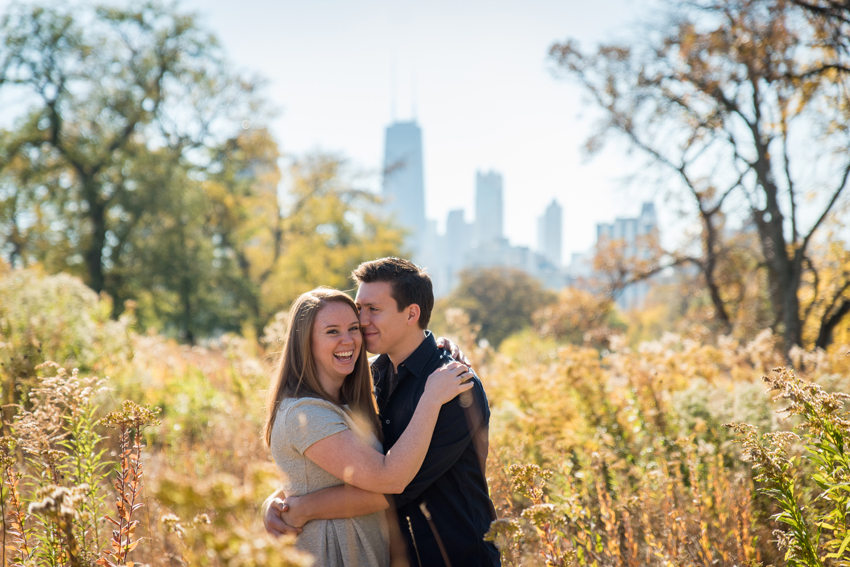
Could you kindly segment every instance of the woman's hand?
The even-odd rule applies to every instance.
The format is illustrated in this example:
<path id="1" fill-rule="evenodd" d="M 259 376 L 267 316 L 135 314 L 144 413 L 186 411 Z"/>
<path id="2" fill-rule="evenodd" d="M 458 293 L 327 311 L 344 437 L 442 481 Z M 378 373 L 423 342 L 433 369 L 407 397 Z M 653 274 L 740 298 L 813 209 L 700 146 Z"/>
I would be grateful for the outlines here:
<path id="1" fill-rule="evenodd" d="M 285 499 L 280 497 L 285 496 L 281 491 L 272 495 L 264 502 L 262 511 L 265 530 L 271 535 L 277 537 L 283 535 L 298 535 L 301 531 L 300 526 L 296 527 L 288 523 L 283 520 L 283 513 L 288 512 L 288 505 Z"/>
<path id="2" fill-rule="evenodd" d="M 299 500 L 299 496 L 289 496 L 283 501 L 284 505 L 279 514 L 282 521 L 289 526 L 296 527 L 300 533 L 302 527 L 306 524 L 309 519 L 300 514 Z"/>
<path id="3" fill-rule="evenodd" d="M 446 403 L 454 398 L 458 395 L 472 388 L 473 382 L 471 381 L 473 374 L 467 366 L 457 361 L 453 361 L 435 371 L 428 377 L 423 396 L 428 396 L 442 404 Z"/>
<path id="4" fill-rule="evenodd" d="M 436 339 L 437 347 L 447 351 L 454 360 L 461 362 L 471 368 L 471 363 L 460 349 L 458 345 L 453 342 L 449 339 L 444 337 L 439 337 Z"/>

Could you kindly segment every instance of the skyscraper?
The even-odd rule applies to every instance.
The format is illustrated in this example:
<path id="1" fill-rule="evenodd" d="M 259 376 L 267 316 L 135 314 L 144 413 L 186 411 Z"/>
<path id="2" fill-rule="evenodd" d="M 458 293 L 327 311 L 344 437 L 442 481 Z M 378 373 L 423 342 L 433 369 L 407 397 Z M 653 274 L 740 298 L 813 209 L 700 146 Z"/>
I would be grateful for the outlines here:
<path id="1" fill-rule="evenodd" d="M 561 267 L 562 247 L 562 208 L 554 199 L 546 209 L 544 213 L 538 220 L 538 251 L 552 267 L 558 268 Z"/>
<path id="2" fill-rule="evenodd" d="M 427 228 L 425 213 L 422 142 L 421 130 L 415 121 L 395 122 L 386 128 L 383 186 L 383 196 L 387 210 L 394 221 L 409 232 L 407 245 L 414 260 L 420 260 L 423 250 L 423 243 Z"/>
<path id="3" fill-rule="evenodd" d="M 628 259 L 637 258 L 645 259 L 650 257 L 651 253 L 649 246 L 651 237 L 657 236 L 658 227 L 656 211 L 653 202 L 645 202 L 642 206 L 640 216 L 636 218 L 618 218 L 611 224 L 597 223 L 597 245 L 601 244 L 606 240 L 615 240 L 620 241 L 622 248 L 621 252 L 624 258 Z M 645 279 L 625 287 L 616 294 L 615 298 L 619 306 L 623 309 L 635 309 L 641 306 L 649 291 L 649 284 Z"/>
<path id="4" fill-rule="evenodd" d="M 472 245 L 473 233 L 473 225 L 465 221 L 463 209 L 457 209 L 449 212 L 446 223 L 445 240 L 446 245 L 442 251 L 442 256 L 446 265 L 447 278 L 446 287 L 447 291 L 451 290 L 457 282 L 457 275 L 466 265 L 466 256 Z"/>
<path id="5" fill-rule="evenodd" d="M 500 242 L 503 238 L 503 182 L 501 174 L 491 170 L 485 173 L 476 172 L 475 218 L 475 240 L 478 247 Z"/>

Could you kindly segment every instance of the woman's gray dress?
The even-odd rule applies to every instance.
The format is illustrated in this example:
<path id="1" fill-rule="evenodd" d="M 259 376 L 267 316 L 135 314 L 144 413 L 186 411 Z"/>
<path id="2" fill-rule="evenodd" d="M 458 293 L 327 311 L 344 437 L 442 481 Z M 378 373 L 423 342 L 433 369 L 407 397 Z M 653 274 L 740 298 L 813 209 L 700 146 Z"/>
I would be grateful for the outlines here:
<path id="1" fill-rule="evenodd" d="M 349 429 L 382 453 L 382 446 L 373 433 L 357 425 L 343 409 L 325 400 L 313 398 L 285 398 L 281 402 L 271 436 L 271 453 L 284 478 L 284 489 L 288 495 L 303 495 L 326 488 L 343 484 L 341 480 L 322 469 L 304 455 L 304 451 L 314 443 L 331 435 Z M 387 526 L 383 511 L 372 514 L 347 519 L 315 520 L 306 523 L 296 542 L 297 547 L 314 555 L 317 566 L 342 567 L 389 567 L 389 550 Z"/>

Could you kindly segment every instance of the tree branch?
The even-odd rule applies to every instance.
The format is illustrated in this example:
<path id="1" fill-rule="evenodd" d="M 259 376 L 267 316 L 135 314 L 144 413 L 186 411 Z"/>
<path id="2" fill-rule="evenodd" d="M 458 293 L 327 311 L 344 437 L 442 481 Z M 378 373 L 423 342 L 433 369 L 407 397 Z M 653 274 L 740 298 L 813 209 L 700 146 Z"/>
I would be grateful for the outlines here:
<path id="1" fill-rule="evenodd" d="M 834 192 L 832 197 L 821 215 L 812 227 L 804 239 L 799 249 L 798 248 L 799 253 L 804 253 L 810 241 L 814 234 L 826 218 L 842 193 L 847 184 L 848 176 L 850 176 L 850 160 L 848 163 L 844 171 L 841 182 Z"/>
<path id="2" fill-rule="evenodd" d="M 814 276 L 813 289 L 813 296 L 803 315 L 802 320 L 803 322 L 807 321 L 816 303 L 819 292 L 819 275 L 811 260 L 808 256 L 804 256 L 803 259 Z"/>

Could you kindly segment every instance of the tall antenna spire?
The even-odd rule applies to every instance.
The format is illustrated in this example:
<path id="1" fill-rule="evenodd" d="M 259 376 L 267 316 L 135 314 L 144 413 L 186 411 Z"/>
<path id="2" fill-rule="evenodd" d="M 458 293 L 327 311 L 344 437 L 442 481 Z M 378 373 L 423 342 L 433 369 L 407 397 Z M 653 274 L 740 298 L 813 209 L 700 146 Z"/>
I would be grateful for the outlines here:
<path id="1" fill-rule="evenodd" d="M 391 121 L 394 123 L 397 119 L 397 69 L 396 61 L 393 59 L 391 67 Z"/>
<path id="2" fill-rule="evenodd" d="M 416 70 L 414 65 L 412 76 L 411 97 L 411 119 L 416 122 L 417 114 L 417 108 L 416 101 L 417 103 L 416 80 Z"/>

